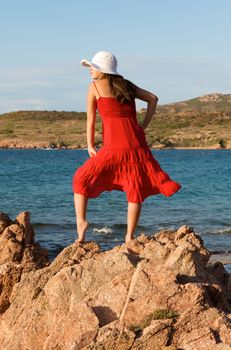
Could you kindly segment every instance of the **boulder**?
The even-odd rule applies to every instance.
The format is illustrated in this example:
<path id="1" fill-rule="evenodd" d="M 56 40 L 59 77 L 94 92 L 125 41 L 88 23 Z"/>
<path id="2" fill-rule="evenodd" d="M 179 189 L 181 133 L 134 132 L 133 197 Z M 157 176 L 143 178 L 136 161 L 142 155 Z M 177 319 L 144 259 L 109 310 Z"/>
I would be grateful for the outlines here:
<path id="1" fill-rule="evenodd" d="M 6 311 L 10 304 L 10 298 L 15 284 L 19 282 L 23 274 L 27 271 L 32 271 L 49 265 L 50 263 L 48 257 L 48 251 L 40 246 L 40 244 L 34 242 L 34 232 L 30 222 L 30 212 L 23 212 L 18 215 L 15 221 L 12 221 L 5 213 L 0 213 L 0 292 L 0 314 Z"/>
<path id="2" fill-rule="evenodd" d="M 6 213 L 0 212 L 0 234 L 2 234 L 6 227 L 10 225 L 12 222 L 8 215 Z"/>

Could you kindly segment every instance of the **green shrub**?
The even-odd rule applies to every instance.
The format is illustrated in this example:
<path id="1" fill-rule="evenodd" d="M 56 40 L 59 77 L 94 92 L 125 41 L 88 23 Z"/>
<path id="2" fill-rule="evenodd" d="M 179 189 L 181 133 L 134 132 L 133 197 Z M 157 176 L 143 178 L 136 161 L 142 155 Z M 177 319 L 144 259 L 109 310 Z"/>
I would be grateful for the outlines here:
<path id="1" fill-rule="evenodd" d="M 178 317 L 179 315 L 178 313 L 172 310 L 168 309 L 157 309 L 152 312 L 152 313 L 148 315 L 142 320 L 140 324 L 130 326 L 129 329 L 134 332 L 138 332 L 142 330 L 150 325 L 152 320 L 163 319 L 169 319 Z"/>

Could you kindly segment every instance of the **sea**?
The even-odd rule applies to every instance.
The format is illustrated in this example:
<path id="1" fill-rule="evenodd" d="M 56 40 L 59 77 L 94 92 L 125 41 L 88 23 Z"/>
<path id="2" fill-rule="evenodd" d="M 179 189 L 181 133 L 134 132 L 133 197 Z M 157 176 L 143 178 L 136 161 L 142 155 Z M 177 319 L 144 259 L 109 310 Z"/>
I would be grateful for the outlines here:
<path id="1" fill-rule="evenodd" d="M 136 236 L 141 234 L 152 235 L 161 230 L 177 229 L 183 225 L 189 225 L 202 238 L 206 247 L 214 254 L 231 255 L 231 150 L 190 150 L 164 149 L 166 150 L 152 150 L 153 155 L 170 177 L 182 185 L 182 189 L 171 197 L 165 197 L 161 195 L 150 196 L 143 203 L 140 219 L 136 232 Z M 75 211 L 73 203 L 72 180 L 74 173 L 88 158 L 88 150 L 48 149 L 35 149 L 31 150 L 19 149 L 0 149 L 0 211 L 5 212 L 13 219 L 22 211 L 30 211 L 31 220 L 35 233 L 35 240 L 49 250 L 49 257 L 52 261 L 63 248 L 71 244 L 77 239 Z M 94 240 L 100 245 L 102 250 L 106 250 L 123 243 L 126 230 L 127 203 L 125 193 L 119 191 L 103 192 L 99 197 L 89 200 L 87 218 L 90 224 L 86 236 L 88 240 Z"/>

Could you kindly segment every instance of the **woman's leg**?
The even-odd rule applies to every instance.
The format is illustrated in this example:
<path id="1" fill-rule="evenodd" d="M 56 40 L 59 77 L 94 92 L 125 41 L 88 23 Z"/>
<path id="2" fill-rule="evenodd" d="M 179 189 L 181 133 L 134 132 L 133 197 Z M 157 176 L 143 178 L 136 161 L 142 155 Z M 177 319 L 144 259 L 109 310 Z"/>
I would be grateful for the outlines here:
<path id="1" fill-rule="evenodd" d="M 85 231 L 86 231 L 88 226 L 88 222 L 86 220 L 86 216 L 88 200 L 88 197 L 85 196 L 80 194 L 74 193 L 74 201 L 76 216 L 77 229 L 78 237 L 78 242 L 84 242 L 85 240 Z"/>
<path id="2" fill-rule="evenodd" d="M 134 203 L 128 202 L 127 221 L 127 233 L 125 238 L 125 242 L 127 242 L 133 239 L 134 239 L 134 234 L 136 227 L 137 223 L 138 223 L 141 210 L 141 203 Z"/>

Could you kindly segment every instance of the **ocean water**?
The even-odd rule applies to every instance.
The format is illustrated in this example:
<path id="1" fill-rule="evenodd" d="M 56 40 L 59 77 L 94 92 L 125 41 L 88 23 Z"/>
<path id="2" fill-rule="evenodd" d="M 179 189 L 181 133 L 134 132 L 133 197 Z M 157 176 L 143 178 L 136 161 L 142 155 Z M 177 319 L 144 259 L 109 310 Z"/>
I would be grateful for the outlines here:
<path id="1" fill-rule="evenodd" d="M 141 215 L 136 235 L 143 233 L 150 235 L 162 229 L 176 229 L 185 224 L 193 227 L 195 232 L 201 236 L 207 248 L 213 252 L 231 253 L 231 150 L 154 150 L 153 155 L 172 178 L 182 184 L 182 189 L 173 196 L 169 198 L 159 195 L 148 197 L 143 204 Z M 75 171 L 88 157 L 87 150 L 14 150 L 2 149 L 0 153 L 0 210 L 9 214 L 13 220 L 20 211 L 30 211 L 32 224 L 36 234 L 36 241 L 49 250 L 50 259 L 54 258 L 63 248 L 75 241 L 76 235 L 75 213 L 73 203 L 72 178 Z M 100 197 L 89 200 L 88 213 L 89 228 L 87 232 L 87 240 L 96 240 L 104 251 L 123 242 L 126 229 L 126 214 L 127 206 L 125 193 L 116 191 L 102 193 Z"/>

